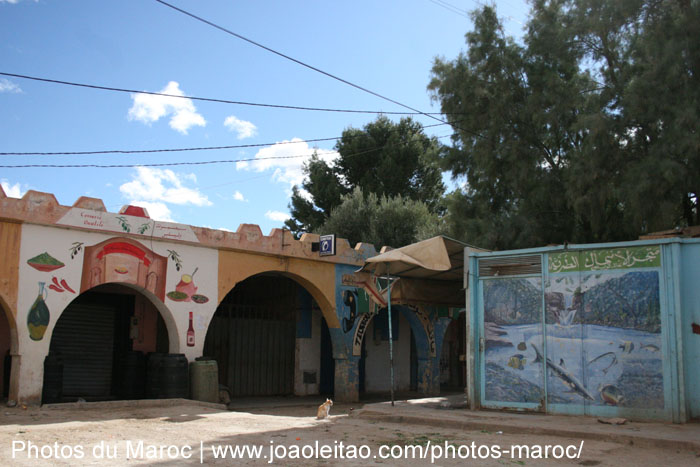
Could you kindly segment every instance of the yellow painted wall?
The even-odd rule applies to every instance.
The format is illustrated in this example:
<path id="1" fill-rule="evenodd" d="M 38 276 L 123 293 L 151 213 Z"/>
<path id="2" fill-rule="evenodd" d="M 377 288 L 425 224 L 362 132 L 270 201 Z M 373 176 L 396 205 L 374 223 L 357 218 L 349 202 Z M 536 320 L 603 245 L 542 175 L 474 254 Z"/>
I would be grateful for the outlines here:
<path id="1" fill-rule="evenodd" d="M 0 298 L 3 306 L 8 308 L 6 311 L 12 315 L 8 317 L 13 328 L 16 317 L 18 285 L 19 277 L 19 264 L 21 237 L 21 224 L 17 223 L 0 222 Z"/>
<path id="2" fill-rule="evenodd" d="M 288 258 L 219 250 L 219 291 L 218 302 L 222 301 L 227 294 L 234 288 L 236 284 L 254 275 L 265 272 L 279 272 L 296 281 L 308 291 L 320 306 L 329 328 L 339 328 L 340 324 L 335 311 L 335 264 L 326 263 L 295 258 Z"/>

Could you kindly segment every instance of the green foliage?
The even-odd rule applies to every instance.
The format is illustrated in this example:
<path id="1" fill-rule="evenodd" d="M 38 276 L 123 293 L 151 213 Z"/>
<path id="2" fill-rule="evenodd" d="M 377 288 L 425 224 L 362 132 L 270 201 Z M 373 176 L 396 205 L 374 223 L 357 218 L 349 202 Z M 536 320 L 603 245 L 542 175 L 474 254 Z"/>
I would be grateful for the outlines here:
<path id="1" fill-rule="evenodd" d="M 424 203 L 399 196 L 391 197 L 383 196 L 379 197 L 373 193 L 364 194 L 361 188 L 357 187 L 353 192 L 343 197 L 341 203 L 333 209 L 330 216 L 322 226 L 318 228 L 318 233 L 335 234 L 339 237 L 348 239 L 351 245 L 361 242 L 373 243 L 378 250 L 383 246 L 401 247 L 439 234 L 441 225 L 437 214 L 431 212 L 428 206 Z"/>
<path id="2" fill-rule="evenodd" d="M 440 154 L 442 167 L 467 184 L 447 199 L 449 234 L 480 246 L 501 249 L 557 243 L 633 239 L 646 232 L 700 223 L 697 198 L 700 191 L 700 39 L 700 2 L 696 0 L 534 0 L 522 46 L 505 36 L 495 11 L 488 5 L 473 13 L 474 29 L 466 35 L 467 51 L 451 61 L 436 59 L 429 88 L 454 127 L 453 149 Z"/>
<path id="3" fill-rule="evenodd" d="M 340 156 L 334 163 L 328 163 L 315 155 L 304 167 L 306 178 L 301 187 L 309 195 L 305 197 L 300 188 L 294 187 L 290 205 L 292 217 L 284 224 L 296 234 L 317 231 L 331 216 L 332 210 L 342 204 L 344 196 L 352 194 L 356 187 L 368 195 L 373 194 L 377 197 L 399 198 L 404 201 L 421 201 L 432 212 L 438 213 L 442 208 L 441 201 L 444 190 L 441 177 L 441 171 L 436 161 L 442 148 L 436 139 L 425 135 L 421 125 L 409 118 L 404 118 L 396 123 L 383 116 L 361 129 L 347 128 L 335 147 Z M 365 236 L 359 234 L 352 237 L 357 240 L 369 241 Z"/>

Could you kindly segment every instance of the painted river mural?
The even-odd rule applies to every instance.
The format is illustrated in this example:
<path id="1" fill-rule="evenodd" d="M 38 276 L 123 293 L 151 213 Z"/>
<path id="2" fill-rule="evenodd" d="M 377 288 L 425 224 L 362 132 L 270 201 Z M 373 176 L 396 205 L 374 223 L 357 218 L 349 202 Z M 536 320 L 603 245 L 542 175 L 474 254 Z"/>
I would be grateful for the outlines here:
<path id="1" fill-rule="evenodd" d="M 543 281 L 540 277 L 491 279 L 483 280 L 485 400 L 505 405 L 516 403 L 542 403 L 544 395 L 544 377 L 546 381 L 547 404 L 606 406 L 643 409 L 664 408 L 660 290 L 660 252 L 658 247 L 644 247 L 557 253 L 548 255 L 548 273 Z"/>

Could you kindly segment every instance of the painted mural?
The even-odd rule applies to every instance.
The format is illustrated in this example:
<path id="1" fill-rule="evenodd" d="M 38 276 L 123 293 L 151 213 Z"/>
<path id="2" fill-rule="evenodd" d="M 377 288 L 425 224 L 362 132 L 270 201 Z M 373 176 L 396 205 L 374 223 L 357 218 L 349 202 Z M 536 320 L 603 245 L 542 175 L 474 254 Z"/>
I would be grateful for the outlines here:
<path id="1" fill-rule="evenodd" d="M 540 278 L 493 278 L 482 281 L 484 312 L 484 352 L 483 357 L 484 401 L 495 403 L 541 403 L 546 391 L 548 404 L 584 407 L 607 406 L 642 409 L 664 409 L 660 289 L 661 252 L 658 246 L 553 253 L 548 256 L 548 271 L 544 284 Z"/>
<path id="2" fill-rule="evenodd" d="M 549 268 L 550 275 L 545 288 L 547 351 L 548 359 L 575 378 L 575 386 L 560 378 L 556 370 L 548 373 L 548 402 L 647 409 L 664 408 L 659 272 L 656 268 L 660 266 L 660 251 L 658 247 L 635 248 L 581 252 L 578 262 L 577 272 L 556 272 L 559 258 L 555 254 Z"/>
<path id="3" fill-rule="evenodd" d="M 484 315 L 484 362 L 485 380 L 484 395 L 486 400 L 491 401 L 517 403 L 540 404 L 544 396 L 542 365 L 537 357 L 542 348 L 543 337 L 542 328 L 542 282 L 540 278 L 509 278 L 483 281 Z"/>

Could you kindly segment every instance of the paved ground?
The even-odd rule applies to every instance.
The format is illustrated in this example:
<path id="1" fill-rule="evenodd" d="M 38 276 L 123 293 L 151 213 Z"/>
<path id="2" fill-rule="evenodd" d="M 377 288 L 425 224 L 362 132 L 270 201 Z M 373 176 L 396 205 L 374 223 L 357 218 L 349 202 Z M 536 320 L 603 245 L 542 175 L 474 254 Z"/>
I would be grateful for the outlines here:
<path id="1" fill-rule="evenodd" d="M 673 443 L 699 442 L 698 425 L 631 424 L 619 426 L 602 425 L 590 419 L 473 412 L 440 408 L 443 399 L 402 402 L 393 407 L 389 404 L 368 404 L 364 407 L 336 403 L 328 420 L 315 420 L 314 399 L 288 400 L 282 402 L 252 401 L 234 411 L 226 411 L 215 405 L 205 406 L 182 400 L 166 401 L 154 406 L 155 401 L 66 405 L 61 408 L 0 408 L 0 457 L 5 465 L 179 465 L 199 465 L 201 456 L 206 464 L 222 465 L 241 464 L 266 464 L 272 459 L 277 465 L 429 465 L 431 456 L 446 448 L 457 458 L 436 458 L 434 465 L 594 465 L 626 466 L 651 465 L 700 465 L 700 446 Z M 581 449 L 580 457 L 572 459 L 522 459 L 503 454 L 498 458 L 478 459 L 478 455 L 509 449 L 514 444 L 531 446 L 560 445 L 574 455 Z M 227 459 L 215 459 L 214 450 L 229 447 L 260 446 L 262 458 L 233 460 L 229 450 Z M 661 445 L 637 440 L 653 439 L 651 432 L 660 428 L 671 431 L 661 433 Z M 337 459 L 338 454 L 353 455 L 350 446 L 358 448 L 357 455 L 369 455 L 367 459 Z M 380 459 L 380 448 L 384 454 L 408 455 L 409 459 Z M 601 437 L 598 430 L 610 434 L 619 433 L 636 438 Z M 283 453 L 294 454 L 297 448 L 301 459 L 280 459 Z M 573 435 L 572 425 L 586 438 Z M 312 459 L 303 459 L 304 454 L 315 456 L 317 451 L 320 455 Z M 410 459 L 422 453 L 425 459 Z M 470 456 L 468 460 L 458 458 L 460 454 Z M 538 431 L 547 424 L 549 432 Z"/>

